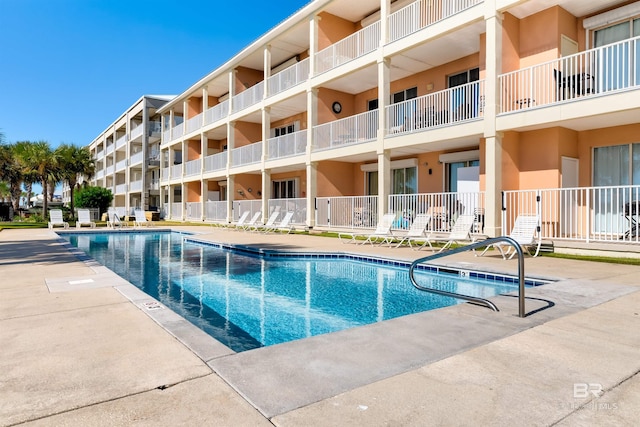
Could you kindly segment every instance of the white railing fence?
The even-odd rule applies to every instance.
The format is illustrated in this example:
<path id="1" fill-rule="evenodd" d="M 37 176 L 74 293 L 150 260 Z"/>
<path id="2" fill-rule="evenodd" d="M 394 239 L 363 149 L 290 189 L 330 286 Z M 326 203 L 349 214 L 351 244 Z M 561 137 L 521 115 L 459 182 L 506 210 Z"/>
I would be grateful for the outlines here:
<path id="1" fill-rule="evenodd" d="M 161 169 L 160 179 L 161 181 L 165 181 L 169 180 L 170 167 L 166 167 Z"/>
<path id="2" fill-rule="evenodd" d="M 292 224 L 302 225 L 306 224 L 306 198 L 287 198 L 285 199 L 272 199 L 268 200 L 269 214 L 275 211 L 280 212 L 278 222 L 283 219 L 285 214 L 288 212 L 293 212 L 294 214 L 292 218 Z"/>
<path id="3" fill-rule="evenodd" d="M 127 135 L 125 134 L 118 138 L 115 143 L 115 148 L 118 149 L 126 145 L 127 139 Z"/>
<path id="4" fill-rule="evenodd" d="M 257 199 L 255 200 L 236 200 L 232 202 L 233 208 L 233 215 L 232 222 L 234 223 L 238 221 L 243 212 L 248 210 L 250 213 L 247 222 L 256 212 L 260 212 L 262 208 L 262 199 Z M 262 217 L 265 217 L 264 212 Z"/>
<path id="5" fill-rule="evenodd" d="M 186 127 L 187 125 L 187 133 L 190 133 L 195 131 L 201 128 L 203 120 L 203 113 L 200 113 L 195 116 L 187 120 Z"/>
<path id="6" fill-rule="evenodd" d="M 228 153 L 226 151 L 218 153 L 205 157 L 204 172 L 211 172 L 226 169 L 227 162 Z"/>
<path id="7" fill-rule="evenodd" d="M 138 192 L 142 190 L 142 180 L 138 180 L 134 181 L 131 181 L 129 187 L 130 191 L 133 192 Z"/>
<path id="8" fill-rule="evenodd" d="M 202 159 L 194 159 L 196 160 L 191 160 L 186 162 L 185 165 L 185 176 L 189 176 L 198 175 L 201 173 Z"/>
<path id="9" fill-rule="evenodd" d="M 484 80 L 466 84 L 391 105 L 386 108 L 386 135 L 410 133 L 417 130 L 448 125 L 464 121 L 477 120 L 483 118 L 484 104 Z"/>
<path id="10" fill-rule="evenodd" d="M 183 123 L 180 123 L 172 128 L 172 130 L 171 139 L 174 140 L 178 139 L 183 136 L 184 127 Z"/>
<path id="11" fill-rule="evenodd" d="M 202 202 L 185 202 L 185 216 L 186 220 L 191 221 L 202 221 Z"/>
<path id="12" fill-rule="evenodd" d="M 232 166 L 239 166 L 251 164 L 260 162 L 262 158 L 262 142 L 258 142 L 237 148 L 232 149 L 231 152 Z"/>
<path id="13" fill-rule="evenodd" d="M 182 210 L 183 206 L 182 202 L 173 202 L 175 203 L 171 203 L 170 210 L 170 215 L 172 220 L 181 220 L 182 218 Z"/>
<path id="14" fill-rule="evenodd" d="M 320 197 L 316 198 L 316 225 L 321 227 L 358 229 L 365 228 L 375 228 L 377 223 L 378 205 L 378 196 L 347 196 L 345 197 Z"/>
<path id="15" fill-rule="evenodd" d="M 502 220 L 503 234 L 508 235 L 517 216 L 523 214 L 536 214 L 540 216 L 540 235 L 542 239 L 555 240 L 574 240 L 588 242 L 601 242 L 640 243 L 640 185 L 628 186 L 593 187 L 576 188 L 512 191 L 504 191 L 503 196 L 503 216 Z"/>
<path id="16" fill-rule="evenodd" d="M 128 186 L 125 182 L 125 184 L 119 184 L 115 186 L 115 193 L 118 194 L 122 194 L 126 193 L 128 189 Z"/>
<path id="17" fill-rule="evenodd" d="M 315 72 L 317 74 L 325 72 L 345 63 L 362 56 L 374 50 L 379 46 L 380 40 L 380 22 L 378 21 L 316 53 Z"/>
<path id="18" fill-rule="evenodd" d="M 264 81 L 262 81 L 249 88 L 238 94 L 233 97 L 232 108 L 232 112 L 237 112 L 249 107 L 259 102 L 263 99 L 264 95 Z"/>
<path id="19" fill-rule="evenodd" d="M 140 124 L 135 127 L 135 128 L 131 130 L 130 135 L 130 140 L 134 140 L 142 135 L 144 131 L 144 126 L 141 124 Z"/>
<path id="20" fill-rule="evenodd" d="M 560 103 L 595 95 L 634 88 L 640 85 L 640 36 L 623 41 L 592 49 L 501 75 L 499 79 L 501 94 L 501 112 L 504 113 L 556 103 Z"/>
<path id="21" fill-rule="evenodd" d="M 473 233 L 483 233 L 484 228 L 485 198 L 484 192 L 459 193 L 447 192 L 443 193 L 403 194 L 389 195 L 388 211 L 397 213 L 396 220 L 393 225 L 393 229 L 402 230 L 408 230 L 415 216 L 419 214 L 431 214 L 430 230 L 438 232 L 449 232 L 459 215 L 474 215 L 475 221 L 473 228 Z"/>
<path id="22" fill-rule="evenodd" d="M 171 176 L 170 174 L 171 179 L 180 179 L 182 176 L 183 165 L 181 164 L 176 164 L 178 165 L 173 165 L 169 168 L 171 168 Z"/>
<path id="23" fill-rule="evenodd" d="M 226 222 L 227 216 L 227 201 L 205 201 L 205 220 L 207 221 Z"/>
<path id="24" fill-rule="evenodd" d="M 130 165 L 134 165 L 139 163 L 142 162 L 143 158 L 143 153 L 141 150 L 140 152 L 134 153 L 130 158 Z"/>
<path id="25" fill-rule="evenodd" d="M 305 154 L 307 141 L 307 129 L 291 133 L 268 139 L 267 141 L 268 145 L 268 159 L 274 159 L 283 158 L 292 156 Z"/>
<path id="26" fill-rule="evenodd" d="M 281 71 L 268 78 L 268 95 L 271 96 L 275 95 L 309 79 L 309 57 L 303 60 Z"/>
<path id="27" fill-rule="evenodd" d="M 314 137 L 314 151 L 318 151 L 367 142 L 377 139 L 378 119 L 378 109 L 370 111 L 327 123 L 313 127 Z"/>
<path id="28" fill-rule="evenodd" d="M 210 108 L 205 111 L 205 125 L 213 123 L 226 117 L 229 113 L 229 102 L 230 101 L 226 100 Z"/>

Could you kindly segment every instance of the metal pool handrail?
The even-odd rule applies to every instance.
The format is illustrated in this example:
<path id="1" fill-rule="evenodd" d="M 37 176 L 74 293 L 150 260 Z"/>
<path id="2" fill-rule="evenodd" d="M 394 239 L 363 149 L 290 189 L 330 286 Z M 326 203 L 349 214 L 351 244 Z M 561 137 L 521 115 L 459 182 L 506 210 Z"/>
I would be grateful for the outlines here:
<path id="1" fill-rule="evenodd" d="M 500 237 L 491 238 L 453 249 L 443 252 L 436 253 L 416 260 L 411 264 L 409 271 L 409 276 L 413 286 L 422 291 L 433 293 L 474 302 L 490 308 L 495 311 L 499 311 L 496 305 L 492 302 L 486 299 L 447 291 L 424 287 L 417 283 L 414 276 L 414 270 L 418 264 L 462 252 L 494 244 L 500 242 L 505 242 L 513 246 L 518 255 L 518 280 L 519 288 L 518 292 L 519 306 L 519 317 L 525 318 L 525 296 L 524 273 L 524 256 L 523 251 L 517 241 L 510 237 L 506 236 L 498 236 Z"/>

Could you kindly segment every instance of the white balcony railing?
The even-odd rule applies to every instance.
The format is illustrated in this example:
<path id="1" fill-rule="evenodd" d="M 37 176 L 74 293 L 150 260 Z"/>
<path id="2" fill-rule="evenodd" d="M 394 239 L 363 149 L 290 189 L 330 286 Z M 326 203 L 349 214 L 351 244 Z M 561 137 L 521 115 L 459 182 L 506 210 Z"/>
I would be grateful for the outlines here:
<path id="1" fill-rule="evenodd" d="M 386 135 L 410 133 L 430 128 L 449 125 L 464 121 L 478 120 L 483 117 L 484 105 L 484 80 L 462 85 L 395 104 L 386 107 Z"/>
<path id="2" fill-rule="evenodd" d="M 353 197 L 318 197 L 316 200 L 316 225 L 324 227 L 345 228 L 357 229 L 364 228 L 375 228 L 377 223 L 378 201 L 378 196 L 357 196 Z"/>
<path id="3" fill-rule="evenodd" d="M 95 159 L 97 160 L 101 160 L 101 159 L 104 155 L 104 150 L 99 150 L 101 151 L 97 151 L 95 155 Z"/>
<path id="4" fill-rule="evenodd" d="M 151 180 L 148 184 L 148 189 L 151 190 L 159 190 L 160 188 L 160 181 L 157 179 L 153 179 L 155 180 Z"/>
<path id="5" fill-rule="evenodd" d="M 166 143 L 170 142 L 170 130 L 166 130 L 162 132 L 162 143 Z"/>
<path id="6" fill-rule="evenodd" d="M 309 57 L 281 71 L 268 78 L 268 95 L 271 96 L 278 94 L 309 79 L 310 65 Z"/>
<path id="7" fill-rule="evenodd" d="M 144 132 L 144 126 L 141 124 L 131 130 L 130 135 L 130 140 L 134 140 L 142 136 Z"/>
<path id="8" fill-rule="evenodd" d="M 222 119 L 227 116 L 228 116 L 229 112 L 229 102 L 230 101 L 226 100 L 210 108 L 205 111 L 205 125 L 208 125 Z"/>
<path id="9" fill-rule="evenodd" d="M 172 128 L 172 132 L 171 139 L 172 141 L 178 139 L 182 137 L 184 129 L 184 125 L 181 123 Z"/>
<path id="10" fill-rule="evenodd" d="M 426 2 L 418 0 L 403 8 L 391 14 L 388 19 L 389 27 L 389 43 L 411 34 L 421 29 L 438 22 L 484 1 L 485 0 L 445 0 L 434 2 Z"/>
<path id="11" fill-rule="evenodd" d="M 380 45 L 380 22 L 378 21 L 316 53 L 315 73 L 320 74 L 375 50 Z"/>
<path id="12" fill-rule="evenodd" d="M 170 168 L 168 167 L 166 167 L 161 169 L 160 178 L 161 181 L 165 181 L 169 180 Z"/>
<path id="13" fill-rule="evenodd" d="M 130 165 L 135 165 L 141 163 L 143 160 L 143 156 L 144 154 L 141 150 L 140 152 L 134 153 L 130 158 Z"/>
<path id="14" fill-rule="evenodd" d="M 212 172 L 226 169 L 228 153 L 226 151 L 218 153 L 205 157 L 204 172 Z"/>
<path id="15" fill-rule="evenodd" d="M 106 175 L 110 175 L 114 174 L 115 170 L 115 165 L 111 165 L 106 167 L 105 172 Z"/>
<path id="16" fill-rule="evenodd" d="M 267 141 L 268 145 L 268 159 L 276 159 L 305 154 L 307 142 L 307 130 L 302 130 L 297 132 L 291 133 L 268 139 Z"/>
<path id="17" fill-rule="evenodd" d="M 115 144 L 115 148 L 118 149 L 119 149 L 126 145 L 127 141 L 127 135 L 125 134 L 116 140 Z"/>
<path id="18" fill-rule="evenodd" d="M 140 192 L 142 189 L 142 180 L 138 180 L 134 181 L 131 181 L 129 186 L 129 190 L 132 192 Z"/>
<path id="19" fill-rule="evenodd" d="M 106 152 L 105 150 L 106 155 L 112 154 L 114 152 L 115 146 L 114 144 L 111 144 L 106 147 Z"/>
<path id="20" fill-rule="evenodd" d="M 127 168 L 127 159 L 124 159 L 117 162 L 116 162 L 115 166 L 115 170 L 117 171 L 121 171 Z"/>
<path id="21" fill-rule="evenodd" d="M 377 136 L 378 122 L 378 110 L 373 110 L 339 120 L 316 126 L 313 128 L 314 136 L 314 151 L 318 151 L 367 142 L 375 140 Z"/>
<path id="22" fill-rule="evenodd" d="M 183 165 L 181 164 L 177 164 L 179 165 L 172 165 L 171 168 L 171 179 L 179 179 L 182 177 Z"/>
<path id="23" fill-rule="evenodd" d="M 285 199 L 272 199 L 268 200 L 269 212 L 279 211 L 280 213 L 279 219 L 281 220 L 287 212 L 293 212 L 292 220 L 292 224 L 305 225 L 306 223 L 306 198 L 287 198 Z"/>
<path id="24" fill-rule="evenodd" d="M 187 120 L 186 127 L 187 125 L 187 133 L 190 133 L 195 131 L 201 128 L 203 123 L 202 121 L 203 119 L 203 113 L 201 113 Z"/>
<path id="25" fill-rule="evenodd" d="M 232 222 L 236 222 L 242 214 L 243 212 L 248 211 L 250 212 L 249 217 L 250 219 L 256 212 L 260 212 L 262 209 L 262 199 L 256 199 L 254 200 L 236 200 L 232 202 L 233 215 Z"/>
<path id="26" fill-rule="evenodd" d="M 238 94 L 233 97 L 232 106 L 232 112 L 237 112 L 256 104 L 262 100 L 264 96 L 264 81 L 261 81 L 253 86 Z"/>
<path id="27" fill-rule="evenodd" d="M 222 221 L 226 222 L 227 214 L 227 201 L 205 201 L 205 220 L 210 221 L 216 221 L 220 222 Z"/>
<path id="28" fill-rule="evenodd" d="M 115 188 L 115 193 L 118 194 L 124 194 L 127 192 L 128 186 L 127 184 L 117 184 Z"/>
<path id="29" fill-rule="evenodd" d="M 105 173 L 105 171 L 103 170 L 98 170 L 97 172 L 96 170 L 95 177 L 96 179 L 100 179 L 104 177 Z"/>
<path id="30" fill-rule="evenodd" d="M 195 221 L 202 221 L 202 202 L 186 202 L 185 206 L 186 210 L 185 214 L 186 220 Z"/>
<path id="31" fill-rule="evenodd" d="M 432 215 L 428 230 L 436 232 L 448 232 L 459 215 L 474 215 L 476 222 L 472 230 L 475 233 L 483 233 L 484 226 L 485 192 L 476 192 L 462 193 L 446 192 L 444 193 L 403 194 L 389 195 L 388 211 L 397 213 L 396 220 L 393 225 L 393 230 L 408 230 L 415 215 L 428 213 Z"/>
<path id="32" fill-rule="evenodd" d="M 181 220 L 182 218 L 182 208 L 183 206 L 181 202 L 176 202 L 178 203 L 171 203 L 170 210 L 171 219 L 176 220 Z"/>
<path id="33" fill-rule="evenodd" d="M 231 150 L 232 166 L 240 166 L 257 163 L 261 162 L 262 154 L 262 142 L 257 142 L 248 145 Z"/>
<path id="34" fill-rule="evenodd" d="M 196 160 L 187 161 L 185 164 L 185 176 L 189 176 L 198 175 L 201 173 L 202 161 L 202 159 L 194 159 Z"/>
<path id="35" fill-rule="evenodd" d="M 540 235 L 542 239 L 555 240 L 574 240 L 586 242 L 595 242 L 640 243 L 640 185 L 633 186 L 619 186 L 572 188 L 513 191 L 505 191 L 503 197 L 503 205 L 506 209 L 503 215 L 503 234 L 509 233 L 517 216 L 524 214 L 536 214 L 540 216 Z"/>
<path id="36" fill-rule="evenodd" d="M 609 93 L 640 88 L 640 36 L 623 41 L 592 49 L 501 75 L 499 79 L 501 94 L 501 103 L 500 112 L 505 113 L 552 104 L 568 102 Z"/>

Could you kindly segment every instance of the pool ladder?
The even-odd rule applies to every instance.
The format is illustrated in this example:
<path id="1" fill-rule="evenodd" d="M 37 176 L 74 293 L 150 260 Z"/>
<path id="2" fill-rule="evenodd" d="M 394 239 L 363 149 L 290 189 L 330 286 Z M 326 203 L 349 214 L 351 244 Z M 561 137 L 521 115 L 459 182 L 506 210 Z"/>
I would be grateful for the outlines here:
<path id="1" fill-rule="evenodd" d="M 492 302 L 486 299 L 442 290 L 425 287 L 418 284 L 415 279 L 414 275 L 414 271 L 417 265 L 429 261 L 469 250 L 475 251 L 476 248 L 485 247 L 500 242 L 505 242 L 513 246 L 516 251 L 518 258 L 518 281 L 519 317 L 523 318 L 526 316 L 525 309 L 524 259 L 523 251 L 517 241 L 510 237 L 506 236 L 498 236 L 500 237 L 490 238 L 485 240 L 449 250 L 446 252 L 440 252 L 415 260 L 411 265 L 409 271 L 409 276 L 413 286 L 422 291 L 433 293 L 473 302 L 488 307 L 495 311 L 499 311 L 496 305 Z"/>

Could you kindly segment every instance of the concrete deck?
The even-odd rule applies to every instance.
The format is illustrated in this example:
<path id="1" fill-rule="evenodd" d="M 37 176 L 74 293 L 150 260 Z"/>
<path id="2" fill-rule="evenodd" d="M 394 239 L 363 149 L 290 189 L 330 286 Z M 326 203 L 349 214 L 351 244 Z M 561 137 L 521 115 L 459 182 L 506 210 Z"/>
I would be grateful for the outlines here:
<path id="1" fill-rule="evenodd" d="M 636 425 L 640 415 L 640 267 L 546 258 L 526 258 L 526 276 L 558 280 L 551 284 L 527 290 L 527 318 L 517 318 L 517 298 L 503 296 L 493 299 L 501 310 L 498 314 L 482 307 L 464 304 L 322 336 L 235 354 L 113 273 L 68 249 L 51 230 L 5 230 L 0 233 L 0 308 L 0 425 L 276 425 L 280 426 L 323 425 Z M 428 255 L 427 251 L 341 244 L 337 239 L 310 236 L 243 233 L 210 227 L 183 227 L 204 240 L 282 250 L 342 251 L 408 260 Z M 479 259 L 466 252 L 437 261 L 456 268 L 515 273 L 516 263 L 490 254 Z"/>

